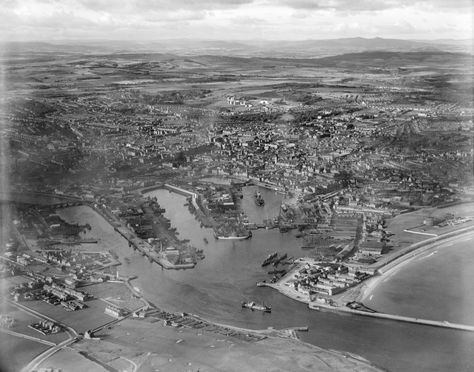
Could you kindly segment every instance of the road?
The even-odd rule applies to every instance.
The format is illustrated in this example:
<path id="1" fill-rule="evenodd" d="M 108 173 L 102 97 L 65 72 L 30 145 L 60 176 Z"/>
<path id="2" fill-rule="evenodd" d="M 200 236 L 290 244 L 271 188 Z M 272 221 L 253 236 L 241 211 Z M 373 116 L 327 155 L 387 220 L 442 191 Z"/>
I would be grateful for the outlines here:
<path id="1" fill-rule="evenodd" d="M 53 346 L 37 356 L 24 367 L 20 372 L 27 372 L 31 371 L 36 370 L 39 365 L 45 360 L 58 351 L 65 347 L 66 347 L 75 342 L 79 339 L 79 335 L 76 330 L 56 320 L 27 307 L 23 305 L 10 300 L 7 300 L 10 304 L 27 313 L 36 317 L 54 322 L 60 325 L 65 330 L 69 337 L 65 340 L 57 345 L 52 343 Z M 34 338 L 34 337 L 23 335 L 25 338 L 29 337 Z M 48 341 L 42 342 L 44 343 Z"/>
<path id="2" fill-rule="evenodd" d="M 20 371 L 23 372 L 28 372 L 36 370 L 40 364 L 55 353 L 63 348 L 68 346 L 73 343 L 77 341 L 77 338 L 73 337 L 70 334 L 70 337 L 66 340 L 56 345 L 39 355 L 35 358 L 26 366 Z"/>
<path id="3" fill-rule="evenodd" d="M 47 341 L 37 337 L 31 336 L 25 334 L 12 331 L 8 329 L 0 328 L 0 332 L 8 334 L 14 336 L 18 337 L 37 342 L 50 346 L 54 346 L 57 345 L 52 342 L 48 341 Z"/>

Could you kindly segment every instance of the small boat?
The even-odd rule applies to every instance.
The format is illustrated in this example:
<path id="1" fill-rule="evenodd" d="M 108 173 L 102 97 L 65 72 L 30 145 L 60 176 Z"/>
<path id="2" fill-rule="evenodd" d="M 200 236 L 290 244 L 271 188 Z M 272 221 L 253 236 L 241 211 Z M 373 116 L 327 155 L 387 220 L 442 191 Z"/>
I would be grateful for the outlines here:
<path id="1" fill-rule="evenodd" d="M 271 312 L 271 306 L 268 306 L 264 304 L 258 304 L 252 301 L 248 302 L 245 302 L 245 300 L 242 304 L 242 308 L 247 308 L 252 310 L 256 310 L 266 312 Z"/>

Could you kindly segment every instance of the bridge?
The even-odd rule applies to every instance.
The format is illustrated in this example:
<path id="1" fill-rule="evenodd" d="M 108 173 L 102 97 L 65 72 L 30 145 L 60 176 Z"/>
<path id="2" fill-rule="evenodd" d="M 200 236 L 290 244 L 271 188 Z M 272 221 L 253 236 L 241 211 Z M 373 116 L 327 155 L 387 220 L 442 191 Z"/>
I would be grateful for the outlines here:
<path id="1" fill-rule="evenodd" d="M 197 193 L 192 192 L 179 187 L 168 184 L 164 184 L 164 187 L 169 190 L 183 195 L 186 196 L 190 196 L 194 199 L 197 198 Z"/>

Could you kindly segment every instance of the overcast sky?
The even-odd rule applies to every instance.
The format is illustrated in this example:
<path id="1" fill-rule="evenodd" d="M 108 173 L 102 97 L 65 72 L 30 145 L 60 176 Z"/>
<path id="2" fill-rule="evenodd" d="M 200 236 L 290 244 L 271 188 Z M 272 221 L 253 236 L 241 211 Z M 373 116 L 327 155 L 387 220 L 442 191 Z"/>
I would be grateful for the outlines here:
<path id="1" fill-rule="evenodd" d="M 176 38 L 235 40 L 262 39 L 318 39 L 348 37 L 380 37 L 409 39 L 472 38 L 473 0 L 256 0 L 0 0 L 0 37 L 20 40 L 97 39 L 154 40 Z"/>

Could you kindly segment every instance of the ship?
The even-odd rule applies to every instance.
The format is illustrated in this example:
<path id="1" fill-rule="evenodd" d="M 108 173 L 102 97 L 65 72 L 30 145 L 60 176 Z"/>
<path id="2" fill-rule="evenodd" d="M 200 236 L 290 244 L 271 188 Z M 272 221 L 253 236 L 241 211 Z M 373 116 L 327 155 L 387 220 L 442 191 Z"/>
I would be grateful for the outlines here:
<path id="1" fill-rule="evenodd" d="M 273 262 L 273 260 L 279 255 L 277 254 L 279 253 L 275 252 L 271 254 L 263 261 L 263 262 L 261 266 L 264 267 L 268 265 Z"/>
<path id="2" fill-rule="evenodd" d="M 240 235 L 242 236 L 236 235 L 218 235 L 216 232 L 214 235 L 215 239 L 220 240 L 243 240 L 248 239 L 252 237 L 252 232 L 250 231 L 248 231 L 247 235 Z"/>
<path id="3" fill-rule="evenodd" d="M 266 203 L 265 202 L 260 192 L 256 191 L 254 196 L 255 198 L 255 202 L 258 206 L 262 206 Z"/>
<path id="4" fill-rule="evenodd" d="M 271 311 L 271 306 L 268 306 L 264 304 L 258 304 L 252 301 L 248 302 L 245 302 L 245 300 L 242 304 L 242 308 L 247 308 L 252 310 L 256 310 L 270 313 Z"/>
<path id="5" fill-rule="evenodd" d="M 287 253 L 284 254 L 280 257 L 276 259 L 273 263 L 273 267 L 274 265 L 275 267 L 279 265 L 283 260 L 287 258 Z"/>

